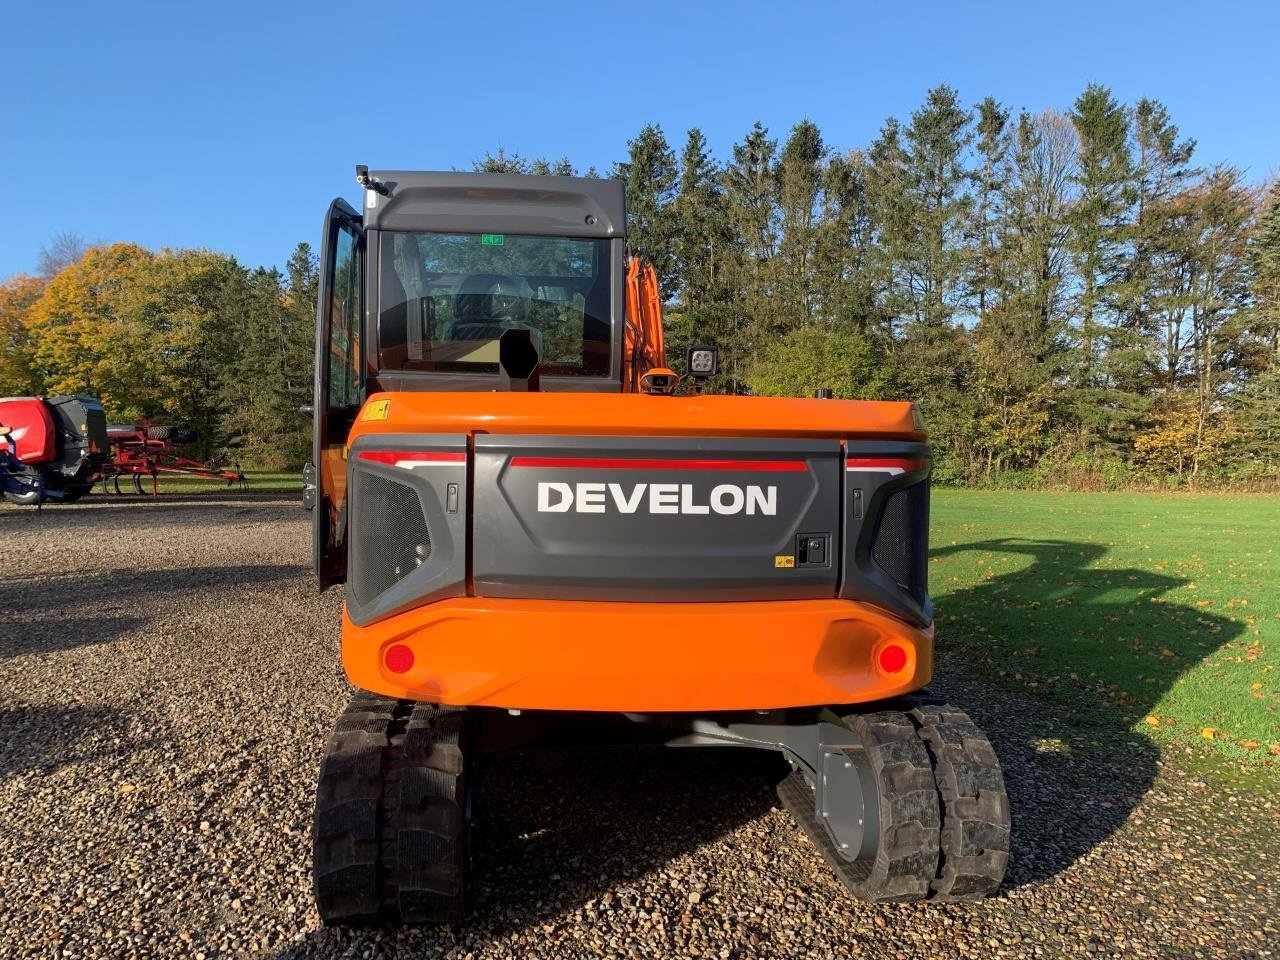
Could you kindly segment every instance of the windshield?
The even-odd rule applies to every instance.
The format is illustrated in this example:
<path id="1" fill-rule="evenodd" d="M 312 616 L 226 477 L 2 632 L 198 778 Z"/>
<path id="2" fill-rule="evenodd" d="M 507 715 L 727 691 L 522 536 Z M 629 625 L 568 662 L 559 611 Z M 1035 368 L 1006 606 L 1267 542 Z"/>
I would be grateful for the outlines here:
<path id="1" fill-rule="evenodd" d="M 498 340 L 506 329 L 528 329 L 540 352 L 540 370 L 547 375 L 608 375 L 611 349 L 609 254 L 606 240 L 517 235 L 386 232 L 382 236 L 379 335 L 380 368 L 486 373 L 498 373 Z"/>

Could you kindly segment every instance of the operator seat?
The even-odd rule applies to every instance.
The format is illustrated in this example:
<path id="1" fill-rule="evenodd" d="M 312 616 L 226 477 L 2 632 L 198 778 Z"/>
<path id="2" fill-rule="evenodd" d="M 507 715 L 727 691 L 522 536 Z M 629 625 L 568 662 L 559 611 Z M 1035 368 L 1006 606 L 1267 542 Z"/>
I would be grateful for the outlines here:
<path id="1" fill-rule="evenodd" d="M 453 318 L 445 327 L 444 340 L 496 340 L 508 329 L 519 328 L 530 329 L 526 319 L 529 303 L 533 296 L 532 289 L 524 278 L 495 274 L 469 274 L 460 280 L 454 293 Z"/>

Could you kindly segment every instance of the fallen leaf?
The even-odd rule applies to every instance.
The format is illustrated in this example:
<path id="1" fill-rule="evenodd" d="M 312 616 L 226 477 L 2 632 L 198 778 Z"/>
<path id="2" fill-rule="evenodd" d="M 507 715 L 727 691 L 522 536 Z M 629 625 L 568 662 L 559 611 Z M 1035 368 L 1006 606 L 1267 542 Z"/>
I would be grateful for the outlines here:
<path id="1" fill-rule="evenodd" d="M 1170 658 L 1178 656 L 1174 651 L 1166 647 L 1161 650 L 1162 656 Z"/>
<path id="2" fill-rule="evenodd" d="M 1206 739 L 1214 739 L 1218 731 L 1217 728 L 1211 727 L 1206 727 L 1201 730 L 1201 736 Z"/>
<path id="3" fill-rule="evenodd" d="M 1153 715 L 1149 715 L 1144 718 L 1144 722 L 1150 726 L 1157 727 L 1160 725 L 1160 721 L 1158 717 Z"/>
<path id="4" fill-rule="evenodd" d="M 1243 740 L 1238 742 L 1238 745 L 1244 749 L 1249 750 L 1255 750 L 1260 746 L 1259 742 L 1255 740 Z"/>
<path id="5" fill-rule="evenodd" d="M 1280 756 L 1280 743 L 1272 743 L 1268 748 L 1268 753 L 1273 756 Z"/>

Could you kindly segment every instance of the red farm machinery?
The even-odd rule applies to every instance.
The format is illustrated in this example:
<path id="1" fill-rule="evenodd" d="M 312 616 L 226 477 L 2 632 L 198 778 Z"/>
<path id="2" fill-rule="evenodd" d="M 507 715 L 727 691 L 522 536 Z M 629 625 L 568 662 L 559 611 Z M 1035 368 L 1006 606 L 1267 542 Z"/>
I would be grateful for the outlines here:
<path id="1" fill-rule="evenodd" d="M 123 493 L 121 478 L 126 478 L 137 494 L 157 494 L 159 475 L 205 478 L 247 490 L 247 479 L 228 451 L 206 462 L 186 457 L 182 448 L 198 439 L 193 429 L 145 424 L 108 425 L 102 406 L 95 398 L 62 396 L 45 398 L 0 398 L 0 493 L 11 503 L 40 505 L 47 501 L 74 503 L 101 481 L 103 492 Z"/>

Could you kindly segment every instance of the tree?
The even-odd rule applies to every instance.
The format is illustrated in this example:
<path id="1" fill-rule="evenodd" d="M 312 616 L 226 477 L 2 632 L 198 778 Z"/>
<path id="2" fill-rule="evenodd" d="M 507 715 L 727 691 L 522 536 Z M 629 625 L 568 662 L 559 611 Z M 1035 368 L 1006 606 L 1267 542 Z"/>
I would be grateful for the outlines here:
<path id="1" fill-rule="evenodd" d="M 852 330 L 882 340 L 883 321 L 872 264 L 875 247 L 875 233 L 869 197 L 866 157 L 854 152 L 847 156 L 833 156 L 822 171 L 822 204 L 814 240 L 812 279 L 817 318 L 835 336 Z"/>
<path id="2" fill-rule="evenodd" d="M 617 165 L 615 176 L 625 181 L 628 218 L 628 239 L 632 249 L 643 251 L 656 269 L 664 301 L 672 299 L 680 285 L 676 271 L 675 238 L 676 234 L 675 215 L 672 206 L 677 176 L 676 158 L 658 124 L 647 124 L 634 139 L 628 141 L 628 160 Z"/>
<path id="3" fill-rule="evenodd" d="M 914 199 L 918 291 L 917 314 L 920 323 L 936 328 L 949 322 L 958 303 L 966 256 L 963 235 L 972 202 L 966 188 L 970 175 L 965 163 L 965 151 L 972 139 L 971 114 L 960 106 L 957 92 L 944 84 L 929 91 L 924 106 L 913 114 L 906 130 L 908 189 Z"/>
<path id="4" fill-rule="evenodd" d="M 39 249 L 37 270 L 40 276 L 47 280 L 66 268 L 79 262 L 88 250 L 88 245 L 82 236 L 74 231 L 60 231 Z"/>
<path id="5" fill-rule="evenodd" d="M 36 395 L 42 393 L 42 383 L 34 364 L 34 346 L 28 330 L 28 319 L 31 308 L 43 292 L 44 282 L 41 278 L 17 274 L 0 284 L 0 396 Z"/>
<path id="6" fill-rule="evenodd" d="M 674 241 L 675 264 L 680 283 L 680 308 L 691 342 L 713 341 L 728 349 L 732 326 L 732 307 L 725 276 L 732 235 L 728 221 L 724 192 L 720 182 L 720 171 L 710 155 L 705 137 L 698 128 L 689 130 L 681 160 L 679 181 L 673 207 L 676 229 Z"/>
<path id="7" fill-rule="evenodd" d="M 1178 129 L 1170 120 L 1167 109 L 1158 101 L 1145 98 L 1138 101 L 1133 111 L 1134 169 L 1132 247 L 1127 257 L 1118 291 L 1119 323 L 1133 334 L 1132 342 L 1140 349 L 1154 332 L 1153 303 L 1167 251 L 1164 241 L 1168 227 L 1167 218 L 1171 200 L 1200 173 L 1189 166 L 1195 146 L 1195 140 L 1178 140 Z M 1140 384 L 1130 381 L 1129 388 L 1138 389 Z"/>
<path id="8" fill-rule="evenodd" d="M 528 160 L 516 153 L 507 154 L 504 147 L 499 146 L 495 152 L 488 152 L 479 160 L 473 162 L 473 170 L 477 172 L 489 173 L 524 174 L 530 172 Z"/>
<path id="9" fill-rule="evenodd" d="M 1104 345 L 1098 329 L 1115 286 L 1121 278 L 1124 247 L 1128 239 L 1126 220 L 1131 200 L 1132 164 L 1129 149 L 1129 124 L 1125 110 L 1104 86 L 1091 83 L 1076 101 L 1070 116 L 1080 143 L 1072 179 L 1078 191 L 1071 215 L 1071 247 L 1080 284 L 1077 309 L 1080 321 L 1077 384 L 1086 388 L 1098 385 L 1097 369 Z"/>
<path id="10" fill-rule="evenodd" d="M 1004 200 L 1009 179 L 1008 160 L 1010 151 L 1009 112 L 990 96 L 978 104 L 977 135 L 976 148 L 980 158 L 980 166 L 975 175 L 978 186 L 977 201 L 971 230 L 973 249 L 969 271 L 969 285 L 975 311 L 980 318 L 1009 293 L 1006 265 L 1003 258 L 1006 215 Z"/>
<path id="11" fill-rule="evenodd" d="M 232 330 L 218 310 L 224 287 L 241 270 L 232 259 L 206 251 L 176 250 L 155 254 L 136 245 L 123 243 L 90 248 L 79 262 L 65 268 L 49 281 L 28 314 L 27 329 L 33 343 L 32 363 L 49 393 L 83 393 L 99 397 L 113 419 L 145 419 L 193 426 L 209 444 L 215 439 L 222 410 L 223 372 L 234 348 Z"/>
<path id="12" fill-rule="evenodd" d="M 1073 126 L 1063 115 L 1048 110 L 1034 117 L 1023 112 L 1017 124 L 1010 176 L 1002 186 L 1002 237 L 998 254 L 1006 290 L 1000 323 L 1013 323 L 1039 364 L 1044 364 L 1060 347 L 1066 324 L 1066 290 L 1070 266 L 1068 217 L 1073 200 L 1070 187 L 1074 171 L 1077 141 Z M 1054 373 L 1046 370 L 1046 379 Z"/>
<path id="13" fill-rule="evenodd" d="M 733 256 L 728 262 L 727 278 L 735 297 L 734 329 L 725 361 L 726 374 L 733 390 L 737 388 L 755 350 L 769 342 L 776 332 L 773 310 L 773 275 L 778 233 L 776 205 L 777 185 L 775 162 L 777 141 L 769 138 L 767 130 L 757 121 L 746 137 L 732 148 L 732 160 L 722 173 L 728 223 L 734 237 Z"/>
<path id="14" fill-rule="evenodd" d="M 782 148 L 776 172 L 780 231 L 776 274 L 777 286 L 775 311 L 780 321 L 788 328 L 812 323 L 814 319 L 814 280 L 812 271 L 817 233 L 820 195 L 823 182 L 823 164 L 825 149 L 819 130 L 812 122 L 805 120 L 796 125 Z"/>
<path id="15" fill-rule="evenodd" d="M 855 331 L 834 337 L 817 326 L 804 326 L 789 331 L 785 336 L 768 344 L 760 356 L 754 359 L 747 377 L 752 392 L 760 395 L 812 397 L 818 389 L 830 389 L 837 399 L 880 398 L 890 389 L 876 345 L 867 337 Z"/>

